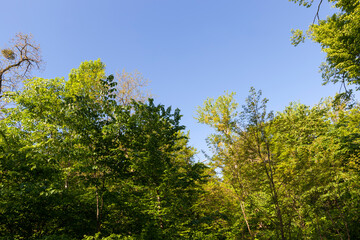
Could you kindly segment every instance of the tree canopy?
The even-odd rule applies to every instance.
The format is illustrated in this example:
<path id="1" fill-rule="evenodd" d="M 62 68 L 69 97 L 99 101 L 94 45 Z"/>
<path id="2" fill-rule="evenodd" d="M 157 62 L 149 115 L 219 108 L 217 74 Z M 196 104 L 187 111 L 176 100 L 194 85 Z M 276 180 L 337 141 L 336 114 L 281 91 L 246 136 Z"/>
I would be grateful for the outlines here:
<path id="1" fill-rule="evenodd" d="M 329 4 L 332 4 L 338 11 L 325 19 L 319 19 L 319 13 L 321 5 L 324 1 L 319 1 L 313 23 L 308 27 L 307 36 L 312 40 L 320 44 L 322 49 L 326 54 L 326 60 L 321 66 L 322 75 L 325 84 L 329 82 L 335 83 L 340 82 L 345 89 L 346 92 L 350 93 L 351 89 L 346 89 L 346 85 L 354 85 L 358 90 L 360 82 L 360 58 L 359 60 L 360 49 L 359 45 L 360 39 L 360 2 L 357 0 L 328 0 Z M 303 41 L 305 38 L 301 30 L 293 31 L 293 44 L 296 45 Z M 291 0 L 291 1 L 310 8 L 313 4 L 313 0 L 309 1 L 299 0 Z"/>
<path id="2" fill-rule="evenodd" d="M 112 76 L 105 77 L 104 64 L 97 60 L 82 63 L 79 68 L 72 70 L 67 81 L 62 78 L 49 79 L 35 78 L 27 80 L 22 91 L 7 96 L 17 105 L 4 110 L 6 117 L 1 122 L 0 154 L 1 164 L 1 217 L 0 234 L 6 238 L 41 238 L 49 235 L 79 238 L 88 235 L 112 233 L 118 235 L 148 238 L 169 236 L 178 237 L 191 235 L 189 228 L 196 217 L 192 210 L 197 197 L 201 190 L 199 183 L 205 176 L 203 172 L 206 166 L 192 161 L 194 150 L 187 145 L 187 135 L 181 131 L 185 128 L 179 124 L 181 116 L 178 109 L 174 111 L 161 105 L 155 105 L 152 99 L 146 103 L 134 102 L 121 106 L 115 99 L 116 83 Z"/>
<path id="3" fill-rule="evenodd" d="M 262 91 L 252 87 L 242 105 L 237 102 L 235 92 L 226 92 L 216 99 L 208 98 L 197 109 L 195 120 L 213 129 L 207 140 L 210 151 L 206 163 L 193 160 L 198 151 L 189 144 L 189 134 L 181 123 L 181 111 L 158 103 L 144 89 L 148 83 L 140 73 L 118 73 L 115 77 L 107 74 L 105 64 L 99 60 L 82 62 L 79 67 L 71 70 L 68 78 L 30 78 L 31 70 L 41 65 L 40 48 L 32 40 L 30 35 L 18 34 L 12 46 L 1 50 L 0 67 L 0 101 L 11 103 L 5 108 L 0 108 L 0 229 L 0 240 L 17 239 L 69 240 L 158 239 L 252 239 L 358 239 L 360 235 L 360 103 L 348 101 L 352 92 L 345 85 L 354 85 L 359 91 L 360 79 L 359 45 L 360 4 L 359 0 L 327 0 L 339 11 L 325 19 L 319 19 L 319 12 L 324 2 L 320 0 L 317 4 L 314 20 L 306 34 L 311 39 L 320 44 L 326 55 L 326 62 L 321 66 L 324 82 L 340 82 L 345 89 L 345 93 L 324 99 L 313 106 L 293 102 L 277 113 L 268 109 L 268 100 L 262 96 Z M 292 40 L 296 46 L 306 38 L 301 30 L 295 30 Z M 301 6 L 313 7 L 315 0 L 289 0 Z"/>

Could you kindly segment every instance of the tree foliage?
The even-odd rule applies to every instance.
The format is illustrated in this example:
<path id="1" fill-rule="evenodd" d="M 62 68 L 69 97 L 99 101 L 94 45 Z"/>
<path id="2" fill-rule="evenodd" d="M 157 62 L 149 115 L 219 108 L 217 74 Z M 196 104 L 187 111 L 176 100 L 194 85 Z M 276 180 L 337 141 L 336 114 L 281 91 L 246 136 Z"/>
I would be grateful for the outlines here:
<path id="1" fill-rule="evenodd" d="M 39 68 L 41 61 L 38 46 L 32 42 L 31 36 L 18 34 L 12 47 L 1 49 L 0 70 L 0 88 L 1 100 L 14 103 L 9 107 L 1 109 L 0 134 L 0 239 L 105 239 L 322 239 L 358 239 L 360 234 L 359 222 L 360 202 L 360 160 L 360 105 L 349 101 L 352 91 L 345 88 L 345 94 L 324 100 L 312 107 L 293 102 L 281 112 L 275 114 L 267 109 L 267 99 L 262 97 L 262 92 L 251 88 L 243 106 L 236 102 L 234 93 L 226 93 L 216 99 L 209 98 L 197 110 L 196 120 L 213 128 L 213 132 L 206 140 L 212 152 L 207 165 L 192 160 L 197 151 L 189 145 L 189 135 L 180 123 L 181 117 L 180 110 L 155 103 L 143 89 L 148 84 L 141 74 L 123 72 L 114 77 L 105 73 L 105 65 L 100 60 L 83 62 L 77 69 L 72 69 L 67 80 L 63 78 L 46 79 L 40 78 L 24 79 L 21 91 L 12 91 L 20 79 L 27 78 L 33 68 Z M 329 82 L 359 85 L 359 8 L 359 0 L 328 0 L 340 11 L 324 20 L 319 20 L 319 10 L 324 1 L 319 1 L 313 24 L 309 28 L 306 36 L 321 44 L 327 60 L 321 67 L 325 84 Z M 305 40 L 302 30 L 294 30 L 292 39 L 295 46 Z M 314 4 L 313 0 L 290 0 L 302 6 L 310 7 Z"/>
<path id="2" fill-rule="evenodd" d="M 201 191 L 200 182 L 204 180 L 204 165 L 192 161 L 194 150 L 189 147 L 187 137 L 182 131 L 184 127 L 179 124 L 181 117 L 179 110 L 174 111 L 161 105 L 157 105 L 151 100 L 145 103 L 133 101 L 127 105 L 120 105 L 116 98 L 116 83 L 112 75 L 105 77 L 105 65 L 98 60 L 81 63 L 80 68 L 72 70 L 67 81 L 61 78 L 49 79 L 35 78 L 27 80 L 22 91 L 8 95 L 16 105 L 12 108 L 4 109 L 5 119 L 1 121 L 0 155 L 1 171 L 0 236 L 7 238 L 32 239 L 52 236 L 56 238 L 81 239 L 84 235 L 101 237 L 109 235 L 147 239 L 188 236 L 192 233 L 190 228 L 197 216 L 192 209 Z"/>
<path id="3" fill-rule="evenodd" d="M 347 92 L 352 91 L 346 89 L 346 85 L 354 85 L 357 89 L 360 82 L 360 62 L 359 58 L 360 50 L 359 46 L 360 38 L 360 4 L 358 0 L 329 0 L 328 2 L 334 5 L 338 12 L 324 19 L 320 20 L 319 15 L 320 8 L 322 0 L 318 5 L 313 24 L 308 27 L 307 36 L 312 40 L 320 44 L 322 49 L 326 54 L 326 61 L 320 67 L 323 79 L 325 84 L 331 82 L 335 83 L 340 82 Z M 304 40 L 304 36 L 301 30 L 293 31 L 292 41 L 295 46 Z M 309 7 L 312 5 L 313 1 L 299 1 L 291 0 L 294 2 Z M 315 23 L 315 18 L 319 19 L 317 23 Z"/>
<path id="4" fill-rule="evenodd" d="M 209 143 L 213 150 L 214 154 L 211 160 L 215 167 L 220 168 L 223 180 L 221 184 L 226 191 L 226 196 L 233 196 L 233 203 L 237 213 L 227 213 L 227 219 L 238 219 L 229 224 L 237 227 L 237 232 L 232 230 L 237 238 L 248 239 L 349 239 L 356 238 L 359 230 L 356 224 L 359 220 L 356 214 L 360 207 L 356 202 L 360 192 L 354 188 L 359 182 L 357 155 L 358 147 L 357 133 L 359 121 L 359 106 L 346 110 L 345 106 L 334 105 L 331 100 L 326 100 L 311 108 L 302 104 L 294 103 L 275 115 L 266 112 L 266 99 L 261 99 L 261 93 L 251 89 L 250 94 L 240 112 L 237 108 L 238 104 L 234 101 L 234 94 L 227 94 L 215 100 L 209 99 L 198 110 L 198 121 L 214 128 L 215 133 L 209 137 Z"/>

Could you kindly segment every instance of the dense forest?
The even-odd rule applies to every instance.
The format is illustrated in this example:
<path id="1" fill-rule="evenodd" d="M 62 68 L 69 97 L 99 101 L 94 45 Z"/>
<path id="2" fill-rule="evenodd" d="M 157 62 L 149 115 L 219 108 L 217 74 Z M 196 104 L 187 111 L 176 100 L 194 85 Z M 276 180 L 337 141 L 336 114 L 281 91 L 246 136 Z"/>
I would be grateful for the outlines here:
<path id="1" fill-rule="evenodd" d="M 1 50 L 0 67 L 0 98 L 1 102 L 0 143 L 0 239 L 64 239 L 104 240 L 119 239 L 344 239 L 360 239 L 360 105 L 354 97 L 360 85 L 360 2 L 356 0 L 328 0 L 339 11 L 323 21 L 317 16 L 323 0 L 315 6 L 312 0 L 292 0 L 292 2 L 317 10 L 313 23 L 305 34 L 300 30 L 293 30 L 292 44 L 296 45 L 308 38 L 320 44 L 327 60 L 321 66 L 324 83 L 340 84 L 342 90 L 339 94 L 322 100 L 312 107 L 299 103 L 290 103 L 283 111 L 275 113 L 267 109 L 268 99 L 264 98 L 261 91 L 251 88 L 243 104 L 236 103 L 235 93 L 226 93 L 216 99 L 208 98 L 198 109 L 195 117 L 199 123 L 207 125 L 214 130 L 207 140 L 210 151 L 207 162 L 195 161 L 196 149 L 189 145 L 189 135 L 182 123 L 180 110 L 158 104 L 142 87 L 147 84 L 139 73 L 121 73 L 115 76 L 106 74 L 104 63 L 99 60 L 82 62 L 78 68 L 72 69 L 67 79 L 63 78 L 46 79 L 32 76 L 33 72 L 43 64 L 39 49 L 29 34 L 18 34 L 11 47 Z"/>

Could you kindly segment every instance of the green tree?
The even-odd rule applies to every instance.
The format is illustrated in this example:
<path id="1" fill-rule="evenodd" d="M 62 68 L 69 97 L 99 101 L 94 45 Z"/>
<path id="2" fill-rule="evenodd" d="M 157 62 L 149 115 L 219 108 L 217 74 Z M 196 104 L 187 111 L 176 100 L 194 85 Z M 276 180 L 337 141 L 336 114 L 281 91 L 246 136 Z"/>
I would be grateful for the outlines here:
<path id="1" fill-rule="evenodd" d="M 357 90 L 360 83 L 360 58 L 359 60 L 360 49 L 359 45 L 360 39 L 360 4 L 358 0 L 328 0 L 328 2 L 334 5 L 338 12 L 330 16 L 323 20 L 319 20 L 319 15 L 320 7 L 323 1 L 318 4 L 317 11 L 313 23 L 309 27 L 307 34 L 308 37 L 315 42 L 319 43 L 326 54 L 326 62 L 321 65 L 321 68 L 324 84 L 331 82 L 335 83 L 340 82 L 345 89 L 345 96 L 349 97 L 351 93 L 351 89 L 347 89 L 345 85 L 355 85 Z M 305 39 L 302 30 L 295 30 L 292 40 L 295 46 Z M 290 0 L 310 8 L 314 1 L 294 0 Z M 316 17 L 319 21 L 315 23 Z"/>
<path id="2" fill-rule="evenodd" d="M 206 101 L 203 108 L 198 108 L 198 121 L 208 124 L 216 129 L 217 133 L 209 137 L 209 141 L 213 144 L 216 155 L 212 160 L 218 163 L 217 166 L 221 167 L 225 178 L 226 177 L 239 198 L 239 204 L 249 233 L 251 238 L 255 237 L 256 233 L 251 229 L 245 207 L 246 204 L 245 199 L 249 204 L 251 198 L 248 193 L 257 191 L 255 182 L 261 182 L 265 184 L 257 187 L 267 191 L 275 210 L 274 214 L 278 221 L 274 226 L 278 226 L 279 233 L 282 239 L 285 238 L 283 218 L 276 174 L 276 161 L 272 158 L 269 125 L 267 122 L 272 118 L 272 113 L 266 114 L 266 99 L 261 99 L 261 92 L 257 92 L 252 88 L 241 113 L 236 110 L 237 105 L 233 99 L 233 94 L 219 97 L 214 103 L 211 99 Z"/>
<path id="3" fill-rule="evenodd" d="M 217 134 L 212 134 L 208 139 L 208 140 L 216 154 L 212 159 L 212 163 L 215 167 L 220 169 L 226 178 L 228 178 L 231 188 L 230 192 L 235 190 L 237 196 L 239 200 L 239 203 L 243 217 L 250 235 L 253 236 L 244 205 L 246 197 L 248 183 L 246 181 L 243 177 L 246 171 L 246 164 L 242 161 L 246 161 L 238 152 L 233 150 L 237 142 L 240 141 L 239 130 L 236 120 L 239 115 L 237 108 L 238 104 L 233 100 L 234 93 L 223 95 L 216 100 L 210 99 L 206 100 L 203 107 L 198 109 L 198 115 L 197 119 L 199 122 L 207 124 L 215 128 Z"/>
<path id="4" fill-rule="evenodd" d="M 353 223 L 357 221 L 355 215 L 359 208 L 357 203 L 358 191 L 351 187 L 359 184 L 358 165 L 358 128 L 354 126 L 359 122 L 358 112 L 360 107 L 355 104 L 351 110 L 344 105 L 333 105 L 332 99 L 326 100 L 312 108 L 295 102 L 274 116 L 266 114 L 266 100 L 261 100 L 261 94 L 252 89 L 242 112 L 237 112 L 237 105 L 233 98 L 233 94 L 219 97 L 216 101 L 209 98 L 198 111 L 198 120 L 213 127 L 216 131 L 207 139 L 215 154 L 210 158 L 214 166 L 221 169 L 221 178 L 217 183 L 227 190 L 222 193 L 228 197 L 232 197 L 241 214 L 226 214 L 229 219 L 237 218 L 239 223 L 228 221 L 230 231 L 236 236 L 244 238 L 308 239 L 351 239 L 358 234 L 358 230 Z M 214 208 L 222 211 L 221 204 L 217 204 Z M 208 191 L 219 191 L 213 188 Z"/>
<path id="5" fill-rule="evenodd" d="M 178 109 L 173 112 L 162 105 L 155 105 L 152 99 L 145 103 L 133 101 L 125 106 L 116 101 L 116 83 L 112 76 L 105 77 L 105 65 L 98 60 L 82 63 L 78 69 L 73 69 L 69 76 L 69 80 L 33 78 L 24 82 L 23 90 L 6 95 L 16 104 L 13 108 L 4 109 L 5 118 L 0 124 L 0 164 L 1 178 L 0 205 L 1 219 L 0 229 L 3 237 L 16 238 L 66 237 L 80 239 L 85 235 L 108 236 L 114 234 L 145 239 L 188 236 L 191 231 L 190 227 L 196 217 L 193 206 L 201 191 L 205 165 L 193 162 L 192 157 L 195 150 L 188 146 L 187 135 L 181 132 L 184 128 L 180 123 L 181 116 Z"/>

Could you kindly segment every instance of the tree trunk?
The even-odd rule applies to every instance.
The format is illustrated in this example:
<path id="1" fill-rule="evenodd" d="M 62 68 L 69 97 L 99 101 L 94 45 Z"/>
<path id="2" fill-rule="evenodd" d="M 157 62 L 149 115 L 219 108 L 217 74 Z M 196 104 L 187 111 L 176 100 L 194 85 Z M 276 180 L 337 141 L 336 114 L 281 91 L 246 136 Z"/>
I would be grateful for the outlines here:
<path id="1" fill-rule="evenodd" d="M 243 205 L 243 203 L 244 202 L 240 201 L 240 204 L 243 216 L 245 221 L 250 235 L 253 240 L 253 236 L 249 225 L 245 211 L 245 209 Z"/>
<path id="2" fill-rule="evenodd" d="M 100 218 L 100 212 L 99 199 L 98 186 L 96 186 L 96 212 L 97 228 L 97 232 L 100 232 L 101 219 Z"/>
<path id="3" fill-rule="evenodd" d="M 244 200 L 243 202 L 244 197 L 243 190 L 240 194 L 238 191 L 236 187 L 232 184 L 233 188 L 234 188 L 240 202 L 240 205 L 243 216 L 247 226 L 247 228 L 252 239 L 254 238 L 249 224 L 247 218 L 244 205 Z M 242 186 L 240 178 L 238 171 L 234 170 L 232 170 L 232 171 L 237 174 L 235 175 L 237 180 L 240 186 L 241 184 Z"/>
<path id="4" fill-rule="evenodd" d="M 163 229 L 163 223 L 161 215 L 161 200 L 159 190 L 156 190 L 157 198 L 158 209 L 159 221 L 160 228 Z"/>

